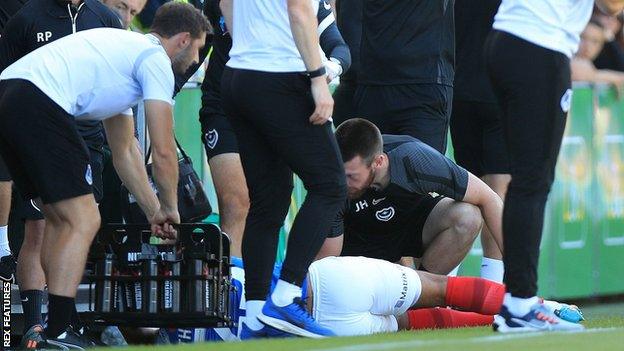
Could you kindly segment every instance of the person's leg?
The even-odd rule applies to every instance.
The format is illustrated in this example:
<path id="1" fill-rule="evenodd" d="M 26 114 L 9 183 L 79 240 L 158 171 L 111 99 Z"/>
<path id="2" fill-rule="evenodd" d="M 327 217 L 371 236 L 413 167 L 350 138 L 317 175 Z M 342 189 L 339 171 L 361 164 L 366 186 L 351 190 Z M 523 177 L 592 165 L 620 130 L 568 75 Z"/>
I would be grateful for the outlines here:
<path id="1" fill-rule="evenodd" d="M 8 256 L 12 253 L 9 246 L 8 233 L 8 225 L 9 215 L 11 204 L 11 189 L 12 185 L 11 181 L 0 181 L 0 257 Z M 1 159 L 0 163 L 4 163 Z"/>
<path id="2" fill-rule="evenodd" d="M 497 103 L 474 103 L 475 114 L 479 116 L 479 124 L 478 128 L 483 132 L 480 141 L 482 152 L 479 156 L 483 166 L 482 168 L 483 172 L 478 174 L 485 183 L 500 196 L 501 200 L 505 198 L 508 185 L 511 179 L 509 161 L 509 156 L 503 133 L 502 120 L 502 112 Z M 499 282 L 502 282 L 504 271 L 502 259 L 502 253 L 497 244 L 488 227 L 484 226 L 481 236 L 481 243 L 483 251 L 483 257 L 481 267 L 481 277 Z"/>
<path id="3" fill-rule="evenodd" d="M 235 83 L 240 83 L 241 96 L 232 96 L 260 139 L 266 141 L 268 157 L 256 159 L 254 155 L 262 151 L 249 150 L 248 154 L 243 156 L 243 148 L 239 144 L 246 177 L 266 176 L 261 172 L 252 175 L 245 163 L 255 162 L 259 170 L 281 168 L 290 169 L 301 178 L 307 191 L 306 197 L 295 218 L 289 237 L 286 256 L 279 279 L 269 301 L 263 308 L 261 318 L 265 323 L 289 332 L 312 337 L 330 333 L 305 315 L 296 300 L 301 294 L 301 287 L 309 265 L 317 254 L 346 198 L 346 181 L 341 157 L 329 121 L 323 125 L 312 125 L 308 119 L 314 110 L 314 103 L 310 93 L 310 82 L 308 77 L 296 73 L 280 74 L 246 71 L 237 73 L 241 79 Z M 281 199 L 282 191 L 287 188 L 289 197 L 293 179 L 285 179 L 286 172 L 281 172 L 275 177 L 275 171 L 270 171 L 271 179 L 266 179 L 267 185 L 252 189 L 253 182 L 248 179 L 251 205 L 246 227 L 243 248 L 244 252 L 256 201 L 255 192 L 266 194 L 266 203 L 262 204 L 262 211 L 273 207 L 270 217 L 275 213 L 275 218 L 262 218 L 256 213 L 259 228 L 269 220 L 276 220 L 283 204 L 277 201 L 275 193 L 281 193 L 277 199 Z M 280 216 L 284 219 L 289 202 L 289 198 Z M 239 132 L 240 128 L 235 126 L 241 145 L 243 134 Z M 283 160 L 283 164 L 270 164 L 272 159 Z M 225 89 L 221 89 L 225 100 Z"/>
<path id="4" fill-rule="evenodd" d="M 74 308 L 77 288 L 82 278 L 89 248 L 100 224 L 100 219 L 98 210 L 92 194 L 88 194 L 42 206 L 46 220 L 41 261 L 46 277 L 49 294 L 49 319 L 46 334 L 50 337 L 54 337 L 60 334 L 70 325 L 71 315 L 70 311 Z"/>
<path id="5" fill-rule="evenodd" d="M 202 127 L 202 141 L 204 145 L 218 202 L 220 225 L 222 229 L 231 239 L 230 252 L 232 256 L 241 257 L 241 243 L 247 215 L 249 208 L 249 195 L 239 153 L 238 142 L 229 120 L 221 109 L 219 100 L 204 98 L 202 102 L 202 110 L 200 110 L 200 120 Z"/>
<path id="6" fill-rule="evenodd" d="M 499 283 L 503 281 L 504 271 L 503 256 L 495 240 L 488 227 L 484 225 L 482 230 L 480 239 L 483 252 L 483 256 L 481 264 L 481 277 L 495 281 Z M 504 199 L 511 176 L 508 174 L 485 174 L 482 178 L 485 183 L 489 186 L 503 199 Z"/>
<path id="7" fill-rule="evenodd" d="M 547 330 L 582 330 L 583 326 L 562 319 L 542 304 L 537 296 L 537 269 L 544 217 L 545 205 L 554 179 L 556 163 L 564 131 L 572 96 L 569 59 L 563 54 L 540 47 L 505 32 L 492 31 L 486 44 L 486 59 L 489 76 L 503 112 L 503 126 L 506 143 L 509 154 L 511 181 L 506 195 L 503 215 L 504 259 L 505 267 L 504 280 L 507 286 L 507 293 L 502 307 L 494 323 L 494 329 L 500 332 Z"/>
<path id="8" fill-rule="evenodd" d="M 452 107 L 452 99 L 453 91 L 451 87 L 434 84 L 416 84 L 393 87 L 385 97 L 389 101 L 395 101 L 393 108 L 385 118 L 391 121 L 392 134 L 409 135 L 418 139 L 444 154 L 447 147 L 447 138 Z"/>
<path id="9" fill-rule="evenodd" d="M 513 36 L 495 31 L 489 39 L 487 56 L 489 73 L 503 111 L 503 124 L 510 161 L 511 179 L 506 197 L 503 216 L 505 279 L 510 296 L 532 301 L 511 303 L 514 314 L 522 316 L 529 312 L 537 291 L 537 268 L 544 215 L 544 208 L 554 177 L 555 166 L 564 129 L 569 102 L 566 98 L 571 85 L 568 59 L 564 55 L 539 47 Z M 532 56 L 532 60 L 526 60 L 526 56 Z"/>
<path id="10" fill-rule="evenodd" d="M 429 272 L 440 274 L 447 274 L 463 260 L 470 249 L 482 226 L 483 221 L 479 208 L 473 205 L 444 198 L 437 203 L 426 219 L 422 232 L 422 237 L 424 252 L 420 267 Z"/>
<path id="11" fill-rule="evenodd" d="M 245 95 L 243 87 L 250 85 L 242 72 L 225 68 L 222 81 L 224 109 L 230 118 L 237 136 L 242 166 L 244 171 L 250 199 L 250 206 L 246 221 L 242 244 L 242 254 L 245 270 L 246 326 L 253 330 L 260 330 L 263 326 L 256 317 L 260 314 L 269 291 L 278 242 L 279 231 L 288 210 L 292 188 L 292 174 L 286 165 L 276 157 L 275 153 L 260 134 L 258 129 L 248 121 L 248 116 L 240 113 L 241 104 L 250 102 L 245 99 L 239 98 L 239 94 Z"/>
<path id="12" fill-rule="evenodd" d="M 211 174 L 218 200 L 221 229 L 230 236 L 231 244 L 231 250 L 230 252 L 232 256 L 241 257 L 241 243 L 245 226 L 245 221 L 249 208 L 249 196 L 239 154 L 235 153 L 228 153 L 212 157 L 209 161 Z"/>
<path id="13" fill-rule="evenodd" d="M 333 95 L 334 101 L 334 109 L 332 117 L 334 126 L 338 126 L 347 119 L 358 117 L 355 104 L 354 98 L 356 87 L 355 81 L 342 81 L 341 82 L 336 89 Z"/>
<path id="14" fill-rule="evenodd" d="M 41 219 L 37 220 L 28 219 L 25 221 L 24 236 L 24 240 L 18 257 L 17 272 L 17 278 L 19 282 L 20 293 L 25 320 L 24 325 L 24 331 L 35 325 L 42 325 L 43 323 L 41 312 L 42 300 L 44 295 L 45 283 L 45 276 L 41 262 L 41 252 L 43 241 L 45 225 L 45 221 Z"/>
<path id="15" fill-rule="evenodd" d="M 12 184 L 9 172 L 1 157 L 0 158 L 0 277 L 4 279 L 4 280 L 15 281 L 15 260 L 11 253 L 9 242 L 8 230 L 9 214 L 11 206 L 11 192 Z"/>

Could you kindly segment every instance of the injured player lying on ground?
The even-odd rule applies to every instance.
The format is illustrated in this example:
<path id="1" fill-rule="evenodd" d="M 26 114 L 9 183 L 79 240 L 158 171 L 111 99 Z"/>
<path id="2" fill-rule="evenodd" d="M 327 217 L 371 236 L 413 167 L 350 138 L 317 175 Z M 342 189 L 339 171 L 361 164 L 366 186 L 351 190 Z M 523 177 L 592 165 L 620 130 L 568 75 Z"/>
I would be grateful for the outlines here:
<path id="1" fill-rule="evenodd" d="M 363 257 L 327 257 L 311 264 L 300 302 L 306 304 L 308 310 L 318 323 L 340 336 L 364 335 L 405 330 L 483 326 L 491 325 L 502 304 L 505 291 L 504 285 L 485 279 L 473 277 L 451 277 L 418 271 L 396 264 L 382 260 Z M 251 333 L 245 324 L 244 277 L 241 260 L 235 260 L 232 274 L 234 285 L 238 287 L 234 299 L 240 308 L 236 314 L 238 327 L 234 328 L 162 330 L 162 335 L 167 334 L 167 342 L 247 339 L 253 337 L 286 337 L 285 333 L 266 326 L 258 333 Z M 542 313 L 547 317 L 557 316 L 561 318 L 560 323 L 577 324 L 584 318 L 576 306 L 546 300 L 542 305 Z M 279 263 L 274 270 L 274 282 L 279 276 Z"/>

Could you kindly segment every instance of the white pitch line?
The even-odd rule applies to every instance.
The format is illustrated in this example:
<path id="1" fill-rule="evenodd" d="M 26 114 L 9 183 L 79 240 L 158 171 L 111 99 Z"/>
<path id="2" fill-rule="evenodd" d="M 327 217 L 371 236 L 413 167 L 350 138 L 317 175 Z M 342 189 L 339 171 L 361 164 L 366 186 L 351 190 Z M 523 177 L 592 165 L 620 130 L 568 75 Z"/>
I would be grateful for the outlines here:
<path id="1" fill-rule="evenodd" d="M 594 328 L 581 331 L 557 332 L 539 332 L 529 333 L 507 334 L 477 337 L 465 339 L 439 340 L 415 340 L 384 343 L 379 343 L 359 344 L 341 347 L 332 348 L 314 349 L 309 351 L 365 351 L 388 350 L 393 350 L 397 349 L 427 346 L 436 346 L 460 344 L 471 343 L 486 343 L 506 341 L 506 340 L 539 337 L 547 335 L 576 334 L 586 334 L 601 333 L 624 330 L 624 328 L 613 328 Z"/>

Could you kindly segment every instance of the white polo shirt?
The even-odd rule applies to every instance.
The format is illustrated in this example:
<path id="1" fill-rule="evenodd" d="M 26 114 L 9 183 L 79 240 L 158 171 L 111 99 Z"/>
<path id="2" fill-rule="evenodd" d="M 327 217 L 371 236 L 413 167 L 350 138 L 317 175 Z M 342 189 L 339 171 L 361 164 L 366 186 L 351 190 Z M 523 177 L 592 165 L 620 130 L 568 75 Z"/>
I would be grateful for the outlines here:
<path id="1" fill-rule="evenodd" d="M 173 104 L 174 77 L 170 60 L 157 37 L 113 28 L 98 28 L 80 32 L 61 38 L 30 53 L 5 69 L 0 75 L 0 80 L 15 79 L 24 79 L 30 81 L 67 112 L 79 120 L 102 120 L 121 113 L 131 114 L 130 108 L 142 100 L 159 100 Z"/>
<path id="2" fill-rule="evenodd" d="M 305 65 L 296 46 L 291 30 L 287 8 L 287 0 L 244 0 L 233 2 L 233 23 L 232 38 L 233 44 L 229 54 L 230 58 L 226 65 L 233 68 L 254 70 L 268 72 L 302 72 L 306 71 Z"/>
<path id="3" fill-rule="evenodd" d="M 578 49 L 580 38 L 580 34 L 587 24 L 590 18 L 594 4 L 594 0 L 502 0 L 493 25 L 494 29 L 509 33 L 542 47 L 560 52 L 571 58 Z"/>

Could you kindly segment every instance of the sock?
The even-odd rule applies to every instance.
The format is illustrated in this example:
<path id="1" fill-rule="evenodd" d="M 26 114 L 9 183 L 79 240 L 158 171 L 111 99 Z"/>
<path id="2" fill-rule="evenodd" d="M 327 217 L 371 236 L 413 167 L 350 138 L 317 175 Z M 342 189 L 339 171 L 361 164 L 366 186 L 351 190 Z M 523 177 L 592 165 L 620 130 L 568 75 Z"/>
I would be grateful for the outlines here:
<path id="1" fill-rule="evenodd" d="M 283 307 L 289 305 L 293 303 L 293 299 L 297 297 L 301 297 L 302 292 L 301 287 L 291 283 L 289 283 L 281 279 L 279 279 L 273 292 L 271 295 L 272 302 L 279 307 Z"/>
<path id="2" fill-rule="evenodd" d="M 43 326 L 43 320 L 41 310 L 44 292 L 40 290 L 28 290 L 24 291 L 21 291 L 20 294 L 21 301 L 24 314 L 24 333 L 31 327 L 38 324 Z"/>
<path id="3" fill-rule="evenodd" d="M 510 293 L 506 293 L 504 297 L 504 301 L 503 303 L 512 314 L 518 316 L 523 316 L 530 312 L 532 306 L 538 303 L 539 299 L 537 296 L 529 298 L 525 298 L 513 297 Z"/>
<path id="4" fill-rule="evenodd" d="M 483 257 L 481 265 L 481 278 L 487 279 L 499 283 L 503 282 L 504 269 L 504 265 L 502 260 L 494 259 Z"/>
<path id="5" fill-rule="evenodd" d="M 474 277 L 449 277 L 446 290 L 445 303 L 448 306 L 471 312 L 488 315 L 493 315 L 498 313 L 502 304 L 505 292 L 505 286 L 488 280 Z"/>
<path id="6" fill-rule="evenodd" d="M 409 325 L 410 329 L 432 329 L 455 328 L 492 325 L 493 321 L 493 315 L 484 315 L 471 312 L 462 312 L 447 308 L 441 308 L 437 307 L 435 308 L 417 309 L 408 311 Z"/>
<path id="7" fill-rule="evenodd" d="M 3 257 L 11 254 L 11 251 L 9 246 L 8 233 L 8 226 L 6 225 L 4 226 L 0 226 L 0 257 Z"/>
<path id="8" fill-rule="evenodd" d="M 256 318 L 260 314 L 265 303 L 265 301 L 257 300 L 250 300 L 245 302 L 246 311 L 245 324 L 251 329 L 256 331 L 262 329 L 264 325 Z"/>
<path id="9" fill-rule="evenodd" d="M 46 336 L 53 338 L 57 337 L 65 331 L 70 325 L 71 313 L 67 313 L 75 306 L 75 299 L 71 297 L 60 296 L 58 295 L 49 294 L 48 297 L 49 301 L 48 308 L 48 325 L 45 331 Z"/>
<path id="10" fill-rule="evenodd" d="M 82 322 L 78 314 L 76 307 L 74 303 L 70 319 L 70 323 L 74 330 L 74 331 L 79 332 L 79 331 L 83 326 Z"/>

